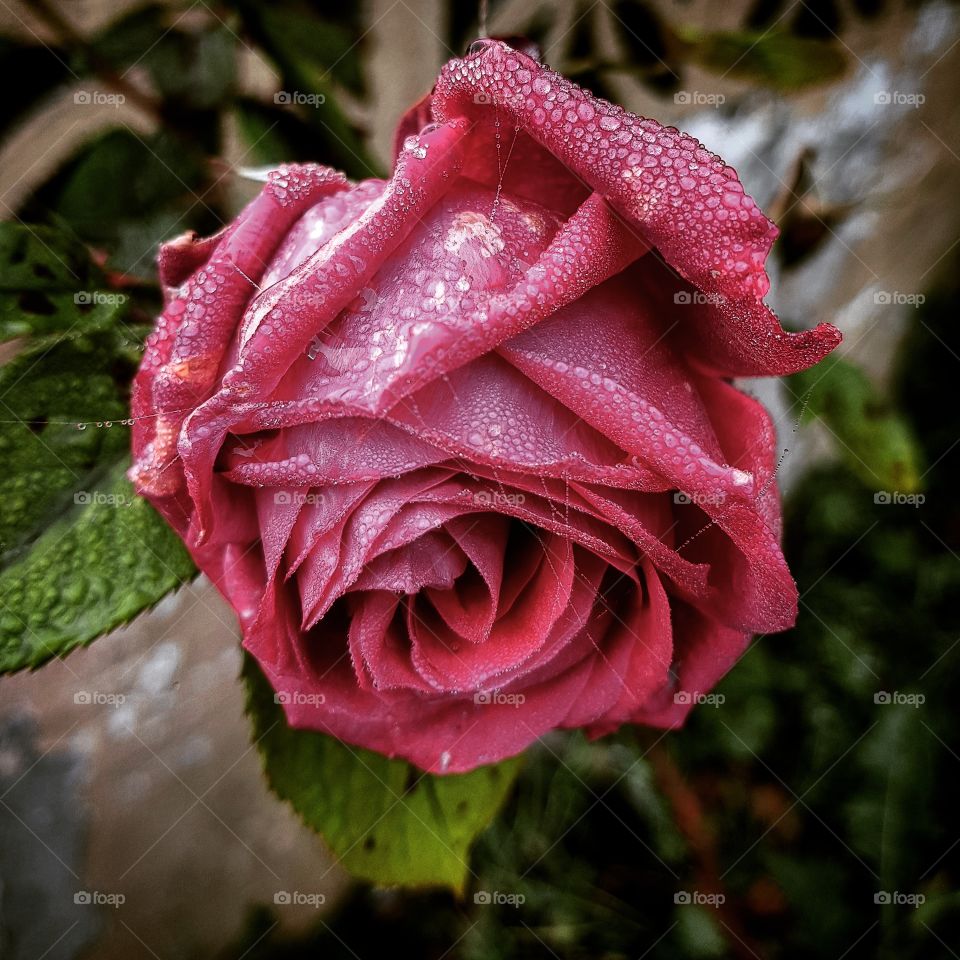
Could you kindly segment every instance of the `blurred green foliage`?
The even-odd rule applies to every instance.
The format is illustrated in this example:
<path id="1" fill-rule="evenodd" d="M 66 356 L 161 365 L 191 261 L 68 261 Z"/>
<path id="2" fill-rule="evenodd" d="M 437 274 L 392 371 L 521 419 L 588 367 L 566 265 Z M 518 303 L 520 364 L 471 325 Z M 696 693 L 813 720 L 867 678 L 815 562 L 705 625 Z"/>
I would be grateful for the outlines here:
<path id="1" fill-rule="evenodd" d="M 820 421 L 827 428 L 839 453 L 853 472 L 870 488 L 880 491 L 916 494 L 921 488 L 921 456 L 916 439 L 907 420 L 871 382 L 864 372 L 838 354 L 832 354 L 815 367 L 786 379 L 785 386 L 799 405 L 802 422 Z"/>

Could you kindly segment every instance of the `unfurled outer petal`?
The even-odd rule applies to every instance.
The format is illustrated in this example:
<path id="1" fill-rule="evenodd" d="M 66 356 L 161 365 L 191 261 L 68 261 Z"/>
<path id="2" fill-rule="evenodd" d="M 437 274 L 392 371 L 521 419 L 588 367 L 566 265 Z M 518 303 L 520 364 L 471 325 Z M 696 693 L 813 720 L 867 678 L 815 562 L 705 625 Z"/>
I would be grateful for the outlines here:
<path id="1" fill-rule="evenodd" d="M 751 372 L 790 373 L 814 364 L 840 342 L 837 332 L 825 323 L 811 334 L 780 334 L 771 344 L 769 330 L 780 325 L 762 300 L 770 285 L 763 265 L 778 231 L 744 190 L 734 170 L 692 137 L 604 101 L 502 42 L 488 41 L 469 57 L 446 64 L 430 102 L 436 121 L 465 116 L 482 125 L 498 124 L 506 141 L 515 126 L 568 168 L 578 180 L 605 197 L 626 215 L 644 241 L 655 246 L 673 269 L 702 292 L 715 295 L 716 311 L 723 324 L 721 356 L 732 339 L 746 341 L 752 351 L 794 354 L 793 363 L 771 358 L 769 369 Z"/>

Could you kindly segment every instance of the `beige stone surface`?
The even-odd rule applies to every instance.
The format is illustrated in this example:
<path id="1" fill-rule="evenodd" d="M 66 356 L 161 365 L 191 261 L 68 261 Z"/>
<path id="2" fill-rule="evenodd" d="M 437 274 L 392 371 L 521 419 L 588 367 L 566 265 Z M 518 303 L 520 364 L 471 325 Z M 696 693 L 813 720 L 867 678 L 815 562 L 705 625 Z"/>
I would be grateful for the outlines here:
<path id="1" fill-rule="evenodd" d="M 243 708 L 238 639 L 231 611 L 208 582 L 202 579 L 164 601 L 155 611 L 83 650 L 34 672 L 2 680 L 0 716 L 29 715 L 38 721 L 42 756 L 71 755 L 80 774 L 76 799 L 87 808 L 86 851 L 80 863 L 61 862 L 75 891 L 124 896 L 120 907 L 100 909 L 102 932 L 93 954 L 99 958 L 206 957 L 238 933 L 251 906 L 268 903 L 291 932 L 316 920 L 314 907 L 273 904 L 278 893 L 320 894 L 332 903 L 345 880 L 319 841 L 265 786 Z M 31 770 L 25 769 L 4 799 L 31 788 Z M 64 904 L 64 931 L 77 919 L 73 904 Z M 44 845 L 45 837 L 37 830 L 36 845 Z"/>

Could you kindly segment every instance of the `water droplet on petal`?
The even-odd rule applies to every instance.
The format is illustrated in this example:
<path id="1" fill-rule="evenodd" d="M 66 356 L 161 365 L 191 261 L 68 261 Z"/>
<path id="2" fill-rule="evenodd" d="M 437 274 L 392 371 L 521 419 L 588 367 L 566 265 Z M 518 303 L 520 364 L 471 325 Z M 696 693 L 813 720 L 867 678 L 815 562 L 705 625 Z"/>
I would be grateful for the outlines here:
<path id="1" fill-rule="evenodd" d="M 582 120 L 587 121 L 591 120 L 595 115 L 595 109 L 589 102 L 583 102 L 577 106 L 577 114 Z"/>

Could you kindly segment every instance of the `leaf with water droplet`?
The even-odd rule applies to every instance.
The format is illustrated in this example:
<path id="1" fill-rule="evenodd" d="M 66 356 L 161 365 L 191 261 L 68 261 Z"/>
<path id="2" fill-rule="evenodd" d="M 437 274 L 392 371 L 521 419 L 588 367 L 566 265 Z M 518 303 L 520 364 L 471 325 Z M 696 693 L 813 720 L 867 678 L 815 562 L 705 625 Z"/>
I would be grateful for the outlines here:
<path id="1" fill-rule="evenodd" d="M 252 657 L 246 656 L 243 672 L 247 694 L 247 709 L 268 782 L 277 795 L 288 802 L 310 827 L 322 835 L 345 868 L 358 877 L 383 885 L 444 886 L 462 893 L 469 874 L 469 852 L 475 838 L 491 821 L 505 799 L 522 763 L 515 759 L 462 774 L 435 776 L 423 773 L 407 763 L 350 746 L 322 733 L 288 727 L 281 707 L 275 703 L 274 691 Z"/>
<path id="2" fill-rule="evenodd" d="M 30 544 L 30 549 L 18 552 L 0 571 L 0 672 L 36 667 L 54 657 L 58 657 L 131 620 L 196 573 L 187 551 L 151 506 L 136 495 L 125 477 L 125 458 L 96 481 Z"/>
<path id="3" fill-rule="evenodd" d="M 91 263 L 83 246 L 56 229 L 10 222 L 0 223 L 0 341 L 41 335 L 60 336 L 109 327 L 119 321 L 126 309 L 127 296 L 103 289 L 104 279 L 100 271 Z"/>
<path id="4" fill-rule="evenodd" d="M 109 309 L 97 314 L 96 298 L 89 312 L 76 300 L 70 284 L 81 281 L 91 287 L 99 271 L 56 232 L 19 224 L 0 224 L 0 297 L 17 298 L 25 292 L 41 294 L 57 304 L 56 312 L 43 314 L 44 322 L 9 323 L 12 313 L 0 317 L 0 331 L 20 338 L 19 352 L 0 368 L 0 391 L 5 403 L 0 425 L 0 448 L 5 466 L 0 479 L 0 671 L 35 666 L 124 622 L 193 574 L 192 563 L 178 539 L 145 502 L 122 512 L 115 507 L 131 503 L 132 491 L 122 478 L 129 459 L 129 444 L 127 395 L 140 354 L 130 347 L 130 329 L 120 321 L 127 299 L 102 299 Z"/>

